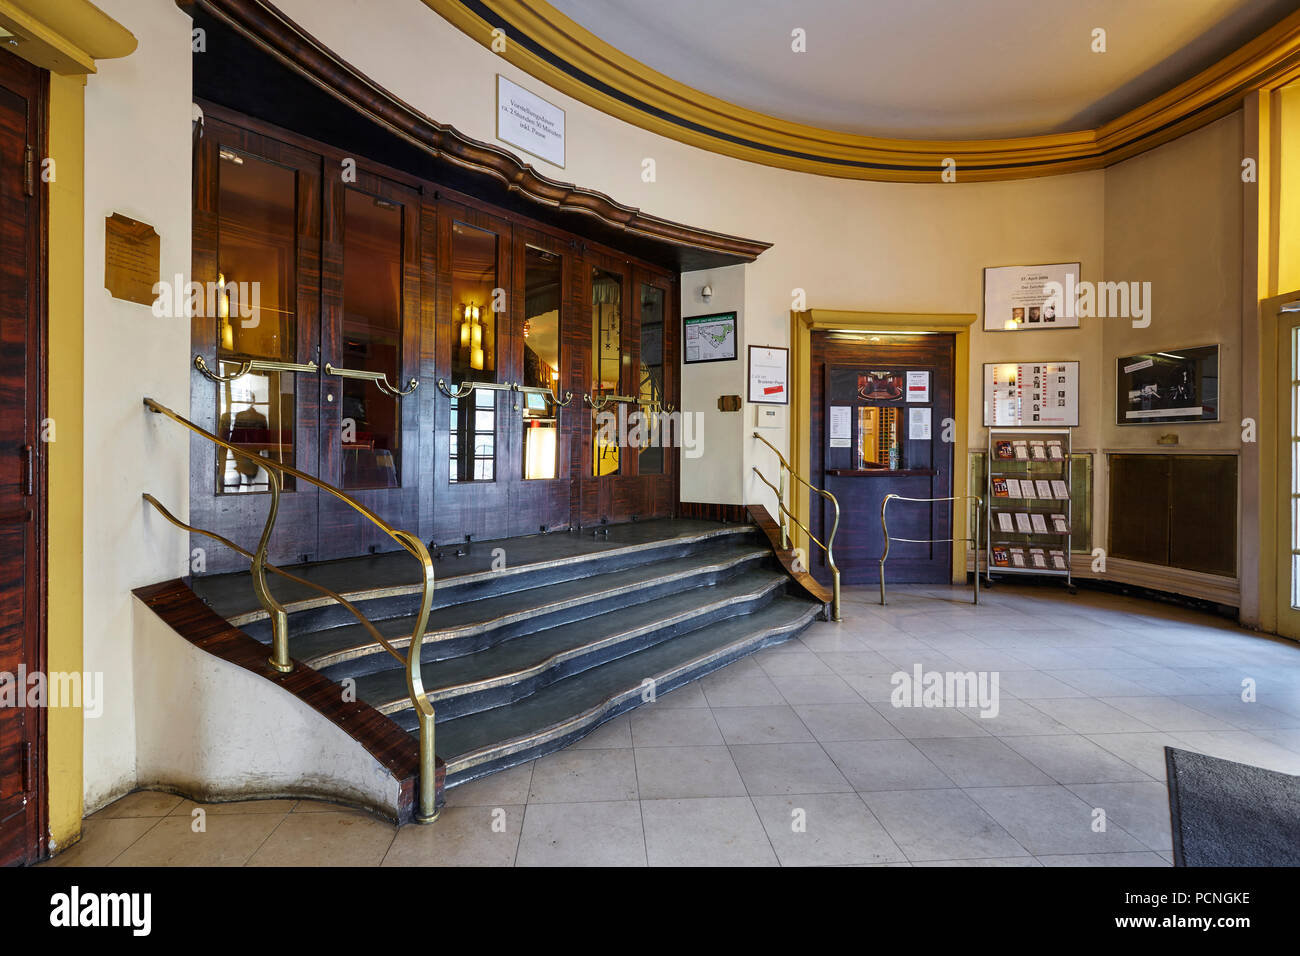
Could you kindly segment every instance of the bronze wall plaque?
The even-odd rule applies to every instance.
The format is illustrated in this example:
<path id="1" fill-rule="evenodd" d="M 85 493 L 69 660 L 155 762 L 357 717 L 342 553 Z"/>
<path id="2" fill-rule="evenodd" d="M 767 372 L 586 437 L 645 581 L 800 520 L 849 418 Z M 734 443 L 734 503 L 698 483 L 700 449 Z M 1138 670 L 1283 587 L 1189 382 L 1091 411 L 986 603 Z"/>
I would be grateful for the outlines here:
<path id="1" fill-rule="evenodd" d="M 113 297 L 151 306 L 155 300 L 154 287 L 160 280 L 160 237 L 151 225 L 115 213 L 106 218 L 105 257 L 105 287 Z"/>

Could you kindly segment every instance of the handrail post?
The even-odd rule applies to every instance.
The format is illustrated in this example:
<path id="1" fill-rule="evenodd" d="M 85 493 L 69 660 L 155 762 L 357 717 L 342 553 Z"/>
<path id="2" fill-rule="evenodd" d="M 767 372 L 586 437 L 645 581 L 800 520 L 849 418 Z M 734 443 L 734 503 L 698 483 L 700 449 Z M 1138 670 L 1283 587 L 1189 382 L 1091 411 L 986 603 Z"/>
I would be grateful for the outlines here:
<path id="1" fill-rule="evenodd" d="M 778 491 L 778 514 L 780 519 L 781 541 L 782 550 L 788 550 L 790 546 L 790 537 L 785 513 L 786 507 L 786 481 L 784 468 L 779 466 Z"/>
<path id="2" fill-rule="evenodd" d="M 272 468 L 266 470 L 271 497 L 267 518 L 251 568 L 252 583 L 256 594 L 269 616 L 272 629 L 272 653 L 269 662 L 274 669 L 282 673 L 292 672 L 293 664 L 289 653 L 287 615 L 285 608 L 273 597 L 267 584 L 265 572 L 270 540 L 278 513 L 281 490 L 281 480 Z"/>
<path id="3" fill-rule="evenodd" d="M 973 534 L 974 546 L 974 604 L 978 606 L 980 589 L 979 580 L 980 538 L 980 521 L 982 513 L 982 499 L 978 496 L 972 496 L 975 503 L 974 530 Z"/>
<path id="4" fill-rule="evenodd" d="M 884 550 L 879 561 L 879 575 L 880 603 L 883 607 L 886 603 L 885 572 L 885 564 L 890 548 L 890 539 L 887 528 L 886 515 L 886 509 L 889 502 L 895 495 L 887 494 L 881 504 L 881 521 Z"/>

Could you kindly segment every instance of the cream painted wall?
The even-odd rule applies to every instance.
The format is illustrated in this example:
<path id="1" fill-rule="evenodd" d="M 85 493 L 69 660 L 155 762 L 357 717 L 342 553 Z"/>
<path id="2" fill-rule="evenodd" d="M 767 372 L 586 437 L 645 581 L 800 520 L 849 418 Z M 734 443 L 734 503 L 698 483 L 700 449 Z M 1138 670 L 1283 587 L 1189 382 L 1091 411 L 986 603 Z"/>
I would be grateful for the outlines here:
<path id="1" fill-rule="evenodd" d="M 188 408 L 190 334 L 186 318 L 154 318 L 149 307 L 111 298 L 104 286 L 104 219 L 115 212 L 152 224 L 161 237 L 161 276 L 190 273 L 190 20 L 169 0 L 97 0 L 100 7 L 138 37 L 139 49 L 124 59 L 102 61 L 85 90 L 85 384 L 84 667 L 104 675 L 105 703 L 102 717 L 85 720 L 84 787 L 87 814 L 136 785 L 136 751 L 132 588 L 186 573 L 187 538 L 146 510 L 140 494 L 149 490 L 183 516 L 188 510 L 188 442 L 176 426 L 144 411 L 141 400 L 148 394 L 184 413 Z"/>
<path id="2" fill-rule="evenodd" d="M 1099 278 L 1103 268 L 1104 172 L 1005 183 L 969 184 L 936 184 L 902 185 L 831 179 L 748 164 L 671 141 L 612 118 L 548 88 L 473 41 L 425 7 L 399 0 L 365 2 L 365 20 L 387 24 L 383 31 L 359 30 L 363 5 L 352 0 L 278 0 L 283 11 L 347 61 L 430 116 L 476 138 L 495 142 L 495 85 L 498 72 L 566 109 L 567 168 L 532 160 L 542 174 L 604 191 L 618 200 L 670 219 L 775 243 L 744 272 L 745 343 L 788 345 L 792 289 L 805 289 L 808 308 L 916 312 L 982 313 L 982 268 L 992 265 L 1081 260 L 1084 277 Z M 1024 359 L 1077 359 L 1094 366 L 1100 357 L 1098 337 L 1081 332 L 973 334 L 972 362 Z M 766 501 L 772 495 L 750 472 L 769 453 L 751 438 L 744 437 L 741 466 L 743 501 Z M 725 487 L 713 475 L 683 483 L 683 494 L 718 495 Z M 734 435 L 708 429 L 705 438 L 730 460 Z M 736 419 L 743 437 L 752 433 L 754 411 L 748 404 Z M 982 445 L 985 432 L 977 420 L 968 424 L 973 448 Z M 642 181 L 643 160 L 655 159 L 655 182 Z M 972 375 L 973 409 L 980 408 L 981 377 Z M 1097 442 L 1090 422 L 1076 438 L 1081 445 Z M 788 446 L 788 429 L 780 428 L 769 437 L 780 447 Z M 1080 397 L 1085 406 L 1098 398 L 1089 385 Z M 693 302 L 683 301 L 682 315 L 703 311 Z M 454 80 L 436 83 L 428 65 L 438 63 L 437 76 Z M 743 395 L 744 369 L 737 369 Z"/>
<path id="3" fill-rule="evenodd" d="M 1103 348 L 1099 415 L 1104 449 L 1170 451 L 1156 443 L 1161 434 L 1177 434 L 1178 448 L 1240 453 L 1242 446 L 1243 389 L 1256 386 L 1258 356 L 1243 350 L 1242 264 L 1243 220 L 1247 189 L 1242 180 L 1242 160 L 1245 155 L 1243 114 L 1239 111 L 1209 126 L 1106 170 L 1105 250 L 1109 279 L 1151 281 L 1151 325 L 1141 329 L 1122 319 L 1100 320 Z M 1219 423 L 1121 426 L 1115 423 L 1116 364 L 1119 356 L 1219 343 L 1220 347 L 1220 419 Z M 1239 515 L 1253 520 L 1239 520 L 1239 571 L 1243 576 L 1243 591 L 1250 592 L 1257 586 L 1252 564 L 1244 558 L 1258 552 L 1258 534 L 1253 507 L 1244 511 L 1239 500 Z M 1239 488 L 1257 488 L 1257 457 L 1245 456 L 1239 463 Z M 1096 544 L 1105 545 L 1108 496 L 1098 493 Z M 1108 488 L 1107 458 L 1098 455 L 1095 474 L 1098 489 Z"/>
<path id="4" fill-rule="evenodd" d="M 430 116 L 478 139 L 494 140 L 495 75 L 500 72 L 567 109 L 568 168 L 535 162 L 543 175 L 595 188 L 656 215 L 775 243 L 754 265 L 683 276 L 683 315 L 735 308 L 742 316 L 740 362 L 685 370 L 683 406 L 705 412 L 706 458 L 684 465 L 684 500 L 769 502 L 770 492 L 749 475 L 754 463 L 770 467 L 768 453 L 752 439 L 754 409 L 726 415 L 715 411 L 718 394 L 744 394 L 745 344 L 788 345 L 792 289 L 804 289 L 808 308 L 890 312 L 981 313 L 984 266 L 1080 260 L 1084 279 L 1129 278 L 1175 283 L 1181 250 L 1192 259 L 1187 288 L 1156 293 L 1156 303 L 1217 316 L 1227 330 L 1240 323 L 1221 294 L 1233 284 L 1231 268 L 1197 231 L 1222 227 L 1226 249 L 1235 238 L 1239 264 L 1240 220 L 1232 218 L 1232 189 L 1217 180 L 1241 121 L 1235 117 L 1146 157 L 1108 171 L 1006 183 L 962 184 L 912 185 L 834 180 L 742 163 L 654 136 L 546 89 L 411 0 L 277 0 L 277 6 L 338 55 Z M 103 288 L 103 217 L 115 211 L 152 223 L 162 236 L 163 276 L 190 271 L 190 25 L 171 0 L 100 0 L 101 6 L 140 38 L 140 50 L 124 60 L 105 62 L 86 88 L 86 314 L 85 667 L 104 672 L 109 696 L 103 718 L 86 723 L 85 807 L 90 811 L 137 783 L 139 766 L 162 778 L 153 734 L 135 723 L 160 719 L 156 700 L 134 700 L 133 676 L 151 672 L 133 644 L 131 588 L 185 573 L 187 541 L 142 507 L 140 493 L 150 490 L 181 514 L 187 513 L 188 445 L 172 424 L 145 414 L 140 399 L 149 394 L 183 412 L 188 409 L 190 342 L 185 319 L 155 319 L 147 307 L 111 300 Z M 1083 363 L 1081 403 L 1085 413 L 1075 447 L 1098 449 L 1113 440 L 1105 370 L 1120 347 L 1140 340 L 1087 321 L 1077 332 L 971 334 L 971 421 L 965 424 L 972 449 L 983 447 L 979 366 L 988 361 L 1076 359 Z M 1141 238 L 1154 234 L 1172 247 L 1168 256 L 1144 249 Z M 703 281 L 712 281 L 716 295 L 707 306 L 693 296 Z M 645 158 L 656 160 L 655 182 L 641 180 Z M 772 429 L 771 441 L 785 449 L 788 429 Z"/>

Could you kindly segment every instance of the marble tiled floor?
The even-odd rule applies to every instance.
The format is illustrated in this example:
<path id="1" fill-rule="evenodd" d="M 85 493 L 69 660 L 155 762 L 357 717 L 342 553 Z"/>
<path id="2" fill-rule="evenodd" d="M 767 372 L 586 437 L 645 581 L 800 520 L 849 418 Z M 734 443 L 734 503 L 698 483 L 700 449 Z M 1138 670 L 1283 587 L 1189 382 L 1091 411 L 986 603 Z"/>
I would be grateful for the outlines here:
<path id="1" fill-rule="evenodd" d="M 798 640 L 748 658 L 611 722 L 567 750 L 454 789 L 437 825 L 395 828 L 367 814 L 313 801 L 265 801 L 207 807 L 206 832 L 192 833 L 192 802 L 150 791 L 131 794 L 88 818 L 83 842 L 51 861 L 52 865 L 805 865 L 1169 865 L 1170 838 L 1163 749 L 1167 744 L 1300 775 L 1300 647 L 1195 612 L 1104 594 L 1001 585 L 972 608 L 968 590 L 897 587 L 882 609 L 872 588 L 847 589 L 844 624 L 816 623 Z M 890 675 L 918 664 L 935 671 L 997 671 L 1001 688 L 1000 714 L 988 720 L 974 710 L 893 708 Z M 1257 701 L 1241 701 L 1244 680 L 1255 682 Z M 1105 810 L 1105 830 L 1094 830 L 1095 810 Z"/>

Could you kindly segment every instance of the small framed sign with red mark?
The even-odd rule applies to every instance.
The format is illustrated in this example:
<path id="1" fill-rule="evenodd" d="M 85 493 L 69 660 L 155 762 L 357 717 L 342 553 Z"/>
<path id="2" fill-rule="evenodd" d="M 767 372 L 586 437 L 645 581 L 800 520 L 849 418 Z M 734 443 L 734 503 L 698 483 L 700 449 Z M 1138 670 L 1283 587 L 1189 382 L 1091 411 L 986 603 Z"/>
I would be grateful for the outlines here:
<path id="1" fill-rule="evenodd" d="M 789 352 L 788 348 L 749 345 L 748 350 L 748 373 L 749 377 L 748 398 L 749 403 L 789 405 Z"/>

